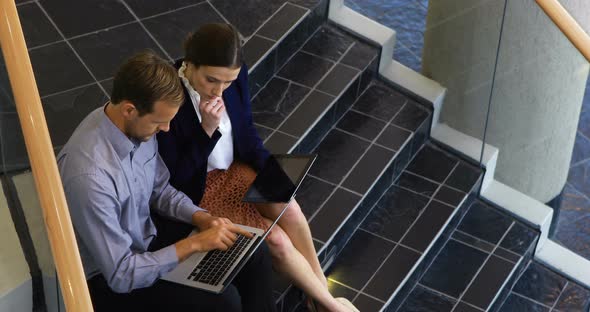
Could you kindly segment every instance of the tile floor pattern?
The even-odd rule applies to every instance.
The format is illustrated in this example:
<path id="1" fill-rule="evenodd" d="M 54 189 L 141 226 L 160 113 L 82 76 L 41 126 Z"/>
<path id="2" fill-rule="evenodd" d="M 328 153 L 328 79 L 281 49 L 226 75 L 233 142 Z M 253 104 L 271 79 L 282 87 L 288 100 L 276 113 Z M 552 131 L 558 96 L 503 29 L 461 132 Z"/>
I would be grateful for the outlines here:
<path id="1" fill-rule="evenodd" d="M 291 25 L 318 5 L 321 0 L 265 0 L 263 5 L 261 0 L 240 1 L 240 8 L 256 13 L 244 19 L 235 14 L 235 7 L 229 7 L 234 1 L 218 0 L 205 1 L 199 0 L 147 1 L 131 0 L 111 1 L 84 0 L 80 1 L 56 0 L 52 1 L 27 1 L 18 3 L 17 7 L 54 146 L 58 149 L 63 145 L 83 116 L 107 101 L 112 85 L 112 77 L 117 67 L 124 59 L 141 50 L 150 49 L 172 62 L 182 56 L 182 42 L 188 33 L 204 23 L 230 21 L 237 27 L 248 47 L 246 55 L 251 60 L 257 56 L 256 51 L 264 51 L 265 45 L 273 44 L 284 30 L 276 25 Z M 2 165 L 3 172 L 29 167 L 21 132 L 13 133 L 14 129 L 20 129 L 3 59 L 0 72 L 0 130 Z M 247 44 L 251 40 L 256 44 Z"/>
<path id="2" fill-rule="evenodd" d="M 428 4 L 428 0 L 345 0 L 345 4 L 352 9 L 378 22 L 395 30 L 396 32 L 396 41 L 394 49 L 394 59 L 418 72 L 421 72 L 421 61 L 427 10 Z"/>
<path id="3" fill-rule="evenodd" d="M 397 311 L 462 311 L 487 311 L 494 301 L 496 294 L 501 291 L 504 283 L 523 258 L 530 256 L 536 242 L 538 233 L 480 201 L 474 201 L 458 226 L 422 276 Z"/>
<path id="4" fill-rule="evenodd" d="M 531 261 L 526 269 L 522 274 L 506 300 L 499 310 L 501 312 L 520 312 L 524 311 L 531 312 L 569 312 L 588 311 L 590 304 L 590 290 L 581 286 L 573 281 L 567 279 L 552 271 L 538 262 Z"/>
<path id="5" fill-rule="evenodd" d="M 349 298 L 364 311 L 378 311 L 385 303 L 409 273 L 412 268 L 427 250 L 434 237 L 438 234 L 476 183 L 480 176 L 479 170 L 440 150 L 433 145 L 427 144 L 417 154 L 393 185 L 385 192 L 359 227 L 336 260 L 328 273 L 330 280 L 335 284 L 348 289 Z"/>

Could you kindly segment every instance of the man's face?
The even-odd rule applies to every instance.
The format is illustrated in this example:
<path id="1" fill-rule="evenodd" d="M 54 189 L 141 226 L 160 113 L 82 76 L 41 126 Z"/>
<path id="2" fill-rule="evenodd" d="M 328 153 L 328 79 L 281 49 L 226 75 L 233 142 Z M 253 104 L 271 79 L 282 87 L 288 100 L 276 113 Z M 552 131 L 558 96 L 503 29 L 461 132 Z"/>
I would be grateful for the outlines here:
<path id="1" fill-rule="evenodd" d="M 170 126 L 170 122 L 179 110 L 179 106 L 165 101 L 157 101 L 154 105 L 153 112 L 140 116 L 137 110 L 133 113 L 130 116 L 127 120 L 126 127 L 126 135 L 132 138 L 145 142 L 149 140 L 153 136 L 160 131 L 168 132 Z"/>
<path id="2" fill-rule="evenodd" d="M 187 78 L 192 86 L 199 94 L 204 101 L 209 101 L 216 97 L 221 97 L 224 90 L 228 88 L 234 80 L 236 80 L 240 72 L 240 68 L 235 68 L 211 66 L 199 66 L 197 67 L 190 63 L 188 63 L 189 69 L 187 74 Z"/>

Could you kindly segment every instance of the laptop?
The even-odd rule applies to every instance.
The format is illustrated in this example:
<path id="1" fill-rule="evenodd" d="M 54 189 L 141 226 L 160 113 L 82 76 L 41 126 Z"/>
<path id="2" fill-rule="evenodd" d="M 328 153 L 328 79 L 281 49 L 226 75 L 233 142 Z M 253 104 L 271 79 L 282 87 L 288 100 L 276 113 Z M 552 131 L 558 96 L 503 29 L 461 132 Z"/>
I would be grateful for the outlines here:
<path id="1" fill-rule="evenodd" d="M 244 195 L 243 201 L 255 203 L 284 203 L 283 208 L 271 225 L 265 230 L 238 224 L 235 224 L 254 234 L 251 239 L 239 234 L 236 242 L 226 251 L 215 250 L 193 254 L 174 269 L 160 279 L 181 284 L 215 293 L 222 293 L 262 243 L 284 213 L 314 161 L 317 155 L 301 155 L 277 154 L 269 157 L 252 184 Z M 191 235 L 199 232 L 195 230 Z"/>

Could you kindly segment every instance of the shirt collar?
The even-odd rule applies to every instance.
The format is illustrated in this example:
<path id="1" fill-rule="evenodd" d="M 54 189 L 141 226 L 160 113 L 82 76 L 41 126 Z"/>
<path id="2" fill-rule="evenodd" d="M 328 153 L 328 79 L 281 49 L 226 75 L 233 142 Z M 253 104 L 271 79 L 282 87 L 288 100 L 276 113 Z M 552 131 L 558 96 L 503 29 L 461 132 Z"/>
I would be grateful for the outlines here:
<path id="1" fill-rule="evenodd" d="M 188 79 L 187 77 L 186 79 L 185 73 L 187 66 L 187 62 L 183 61 L 181 66 L 178 70 L 178 75 L 180 78 L 186 89 L 188 90 L 189 94 L 195 97 L 197 101 L 197 105 L 199 101 L 200 103 L 200 94 L 193 88 Z"/>
<path id="2" fill-rule="evenodd" d="M 133 151 L 138 148 L 140 143 L 138 142 L 135 143 L 122 132 L 108 117 L 105 112 L 104 107 L 100 114 L 100 127 L 106 136 L 116 152 L 120 159 L 123 159 L 129 155 Z"/>

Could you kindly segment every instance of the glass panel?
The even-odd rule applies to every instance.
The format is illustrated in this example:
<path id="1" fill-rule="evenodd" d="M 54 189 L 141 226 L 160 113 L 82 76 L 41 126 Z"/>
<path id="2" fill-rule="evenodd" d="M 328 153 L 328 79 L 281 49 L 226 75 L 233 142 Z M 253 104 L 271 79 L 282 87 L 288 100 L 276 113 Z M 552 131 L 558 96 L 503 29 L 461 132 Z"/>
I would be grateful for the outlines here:
<path id="1" fill-rule="evenodd" d="M 590 259 L 590 231 L 587 227 L 587 216 L 590 211 L 590 181 L 587 173 L 590 168 L 590 147 L 588 119 L 590 98 L 588 84 L 589 63 L 533 0 L 508 0 L 499 52 L 493 91 L 489 109 L 486 143 L 499 149 L 499 155 L 494 175 L 494 179 L 553 207 L 555 211 L 552 228 L 555 232 L 554 238 L 567 247 Z M 586 31 L 590 33 L 590 4 L 584 0 L 560 1 Z M 560 195 L 563 189 L 563 202 L 560 203 Z"/>
<path id="2" fill-rule="evenodd" d="M 345 4 L 350 8 L 396 31 L 396 41 L 394 51 L 394 60 L 430 78 L 444 86 L 447 90 L 438 121 L 434 126 L 442 125 L 444 129 L 455 133 L 460 132 L 471 137 L 467 145 L 460 141 L 448 142 L 452 148 L 459 149 L 476 163 L 480 162 L 485 125 L 490 97 L 502 23 L 505 1 L 471 0 L 454 0 L 438 1 L 416 0 L 409 1 L 357 0 L 346 0 Z"/>
<path id="3" fill-rule="evenodd" d="M 0 260 L 0 311 L 23 311 L 39 309 L 46 307 L 47 311 L 65 311 L 59 291 L 54 264 L 43 219 L 43 214 L 40 206 L 27 155 L 21 128 L 13 98 L 4 61 L 2 57 L 0 72 L 0 171 L 2 182 L 2 192 L 0 196 L 0 249 L 2 253 Z"/>

